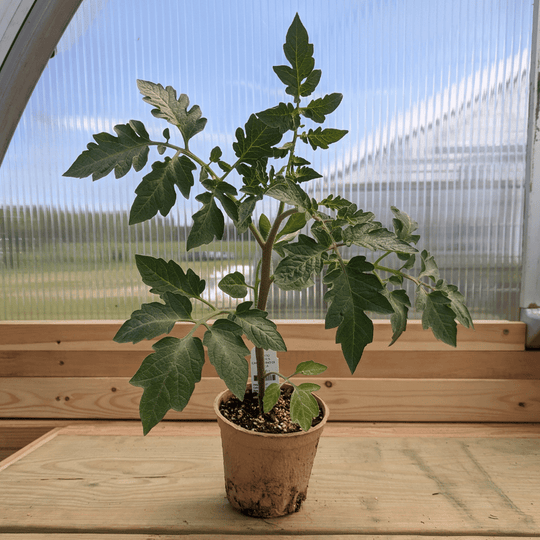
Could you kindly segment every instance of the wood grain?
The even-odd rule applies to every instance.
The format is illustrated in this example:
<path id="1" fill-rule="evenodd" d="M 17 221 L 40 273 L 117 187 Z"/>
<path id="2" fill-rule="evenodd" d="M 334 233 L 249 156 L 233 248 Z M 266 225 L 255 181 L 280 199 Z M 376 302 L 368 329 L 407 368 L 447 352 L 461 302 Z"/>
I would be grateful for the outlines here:
<path id="1" fill-rule="evenodd" d="M 306 502 L 301 512 L 284 518 L 256 520 L 235 513 L 225 500 L 220 442 L 217 437 L 149 437 L 58 435 L 0 473 L 3 496 L 0 500 L 0 532 L 5 534 L 29 532 L 115 534 L 226 534 L 237 537 L 248 532 L 254 535 L 377 535 L 465 536 L 486 537 L 539 536 L 540 516 L 540 458 L 537 439 L 490 438 L 328 437 L 321 439 Z"/>
<path id="2" fill-rule="evenodd" d="M 162 534 L 158 535 L 138 534 L 76 533 L 56 533 L 52 535 L 47 533 L 20 533 L 14 538 L 12 533 L 6 534 L 0 533 L 0 540 L 232 540 L 231 534 Z M 349 534 L 345 536 L 330 534 L 296 534 L 292 535 L 286 534 L 273 534 L 272 537 L 284 540 L 418 540 L 418 536 L 404 535 L 377 535 Z M 446 538 L 453 540 L 495 540 L 502 538 L 499 536 L 457 536 L 435 535 L 423 535 L 421 540 L 430 540 Z M 244 540 L 268 540 L 269 534 L 243 534 L 240 538 Z M 536 540 L 539 536 L 503 536 L 507 540 Z"/>
<path id="3" fill-rule="evenodd" d="M 395 378 L 496 378 L 540 379 L 540 351 L 462 351 L 448 347 L 444 350 L 428 351 L 402 351 L 391 348 L 385 351 L 366 351 L 354 375 L 350 371 L 340 351 L 291 351 L 278 353 L 281 371 L 285 374 L 293 373 L 299 362 L 311 360 L 328 365 L 326 373 L 328 377 Z M 137 370 L 143 360 L 151 351 L 137 349 L 133 351 L 121 350 L 114 351 L 96 350 L 77 351 L 73 350 L 0 350 L 0 377 L 131 377 Z M 214 377 L 218 375 L 212 365 L 207 361 L 203 369 L 203 377 Z"/>
<path id="4" fill-rule="evenodd" d="M 116 344 L 111 341 L 121 325 L 122 321 L 98 321 L 18 322 L 2 321 L 0 325 L 0 350 L 10 350 L 18 346 L 25 346 L 28 350 L 32 344 L 38 348 L 60 346 L 74 350 L 86 350 L 90 346 L 108 350 L 121 348 L 132 351 L 136 348 L 149 349 L 148 341 L 136 344 Z M 458 325 L 458 348 L 465 350 L 524 350 L 526 325 L 520 322 L 502 321 L 475 321 L 475 331 Z M 339 346 L 335 344 L 335 330 L 325 330 L 323 321 L 276 321 L 279 329 L 290 351 L 303 350 L 339 350 Z M 408 349 L 443 349 L 447 346 L 436 340 L 431 332 L 422 330 L 421 322 L 414 320 L 408 323 L 407 330 L 393 347 Z M 374 342 L 367 347 L 373 349 L 386 349 L 391 340 L 392 330 L 388 320 L 374 320 Z M 177 323 L 171 334 L 177 337 L 183 336 L 193 327 L 186 323 Z"/>
<path id="5" fill-rule="evenodd" d="M 341 378 L 308 378 L 321 385 L 320 395 L 330 407 L 332 421 L 343 421 L 512 422 L 540 422 L 540 384 L 538 380 L 418 379 L 363 379 Z M 138 405 L 142 390 L 129 385 L 128 378 L 13 378 L 0 380 L 0 415 L 4 418 L 134 419 L 138 417 Z M 225 386 L 219 378 L 205 378 L 198 384 L 189 404 L 182 413 L 170 412 L 166 417 L 173 419 L 214 419 L 212 405 L 215 397 Z"/>

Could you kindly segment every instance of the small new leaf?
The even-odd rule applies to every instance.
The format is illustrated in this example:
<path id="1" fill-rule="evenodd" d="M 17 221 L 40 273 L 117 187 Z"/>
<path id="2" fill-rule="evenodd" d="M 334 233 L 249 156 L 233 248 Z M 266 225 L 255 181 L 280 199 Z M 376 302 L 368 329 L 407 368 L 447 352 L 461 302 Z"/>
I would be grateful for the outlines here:
<path id="1" fill-rule="evenodd" d="M 291 420 L 299 425 L 303 431 L 308 431 L 312 425 L 313 419 L 319 415 L 319 405 L 312 392 L 320 389 L 319 385 L 312 383 L 303 383 L 295 387 L 291 397 L 290 410 Z"/>
<path id="2" fill-rule="evenodd" d="M 317 375 L 323 373 L 328 367 L 324 365 L 311 360 L 309 361 L 301 362 L 297 367 L 293 375 L 297 375 L 299 374 L 309 376 Z"/>
<path id="3" fill-rule="evenodd" d="M 261 215 L 259 219 L 259 230 L 264 241 L 265 240 L 266 241 L 270 232 L 271 228 L 271 224 L 268 218 L 265 214 L 261 214 Z"/>
<path id="4" fill-rule="evenodd" d="M 230 315 L 228 318 L 241 327 L 243 331 L 251 342 L 257 347 L 267 350 L 282 351 L 287 351 L 286 346 L 274 322 L 267 318 L 269 313 L 255 308 L 251 308 L 252 302 L 248 301 L 238 305 L 235 313 Z"/>
<path id="5" fill-rule="evenodd" d="M 245 280 L 244 276 L 239 272 L 234 272 L 228 274 L 222 278 L 218 284 L 218 287 L 224 292 L 230 296 L 234 298 L 244 298 L 248 293 L 248 289 Z"/>
<path id="6" fill-rule="evenodd" d="M 339 106 L 344 96 L 340 93 L 333 93 L 311 101 L 305 109 L 302 109 L 302 114 L 307 118 L 309 118 L 315 122 L 322 123 L 326 120 L 326 116 L 334 111 Z"/>
<path id="7" fill-rule="evenodd" d="M 288 220 L 285 226 L 278 232 L 277 238 L 279 239 L 288 235 L 295 233 L 300 230 L 305 226 L 307 222 L 305 213 L 298 212 L 292 215 Z"/>
<path id="8" fill-rule="evenodd" d="M 222 150 L 220 149 L 221 148 L 217 146 L 213 148 L 210 155 L 210 161 L 218 163 L 222 155 Z"/>
<path id="9" fill-rule="evenodd" d="M 304 182 L 319 178 L 323 176 L 313 169 L 309 167 L 299 167 L 294 173 L 294 177 L 297 182 Z"/>
<path id="10" fill-rule="evenodd" d="M 195 135 L 203 130 L 207 122 L 207 118 L 202 118 L 202 114 L 199 106 L 195 105 L 188 111 L 189 99 L 187 95 L 181 94 L 177 99 L 176 94 L 176 90 L 170 86 L 164 87 L 160 84 L 156 84 L 148 81 L 140 80 L 136 80 L 139 90 L 143 96 L 143 101 L 147 102 L 155 107 L 151 112 L 155 117 L 164 119 L 170 123 L 178 127 L 183 137 L 186 148 L 190 139 Z"/>
<path id="11" fill-rule="evenodd" d="M 280 396 L 280 385 L 276 383 L 272 383 L 266 388 L 263 399 L 263 408 L 265 413 L 269 413 L 271 411 L 278 401 Z"/>
<path id="12" fill-rule="evenodd" d="M 196 337 L 188 337 L 181 339 L 166 337 L 153 345 L 154 352 L 145 359 L 137 372 L 130 381 L 133 386 L 142 387 L 144 391 L 140 403 L 139 409 L 145 435 L 156 425 L 160 422 L 170 408 L 181 412 L 190 400 L 196 383 L 201 380 L 201 373 L 205 358 L 203 346 L 200 339 Z"/>
<path id="13" fill-rule="evenodd" d="M 245 357 L 250 353 L 242 339 L 243 329 L 233 322 L 227 319 L 219 319 L 213 325 L 205 334 L 203 339 L 203 343 L 208 349 L 208 353 L 210 361 L 215 368 L 219 376 L 235 396 L 242 401 L 245 393 L 249 372 L 249 367 Z"/>
<path id="14" fill-rule="evenodd" d="M 345 136 L 348 132 L 347 130 L 342 130 L 331 128 L 322 129 L 320 126 L 315 130 L 311 129 L 306 133 L 300 135 L 301 140 L 307 144 L 308 142 L 315 151 L 317 148 L 328 149 L 330 144 L 337 142 Z"/>

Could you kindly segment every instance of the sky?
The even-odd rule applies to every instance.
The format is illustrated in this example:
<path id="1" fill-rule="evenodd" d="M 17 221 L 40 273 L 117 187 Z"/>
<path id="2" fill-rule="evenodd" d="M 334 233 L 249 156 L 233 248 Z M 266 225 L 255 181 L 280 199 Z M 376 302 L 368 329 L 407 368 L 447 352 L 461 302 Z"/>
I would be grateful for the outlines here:
<path id="1" fill-rule="evenodd" d="M 315 47 L 316 68 L 322 69 L 323 77 L 314 97 L 337 91 L 345 96 L 339 109 L 330 117 L 327 126 L 350 130 L 348 136 L 326 153 L 304 151 L 317 170 L 329 170 L 333 163 L 352 161 L 371 136 L 411 110 L 488 69 L 496 69 L 502 63 L 528 57 L 533 3 L 527 0 L 315 0 L 161 0 L 154 2 L 135 0 L 85 0 L 66 32 L 31 98 L 0 171 L 0 205 L 42 204 L 77 209 L 127 209 L 142 175 L 133 173 L 118 181 L 111 176 L 98 182 L 62 178 L 62 174 L 85 148 L 93 133 L 112 130 L 113 125 L 135 119 L 142 120 L 156 138 L 167 125 L 151 116 L 149 106 L 143 103 L 135 82 L 137 78 L 172 86 L 189 96 L 192 105 L 197 103 L 208 120 L 207 129 L 193 140 L 191 148 L 205 158 L 214 145 L 221 145 L 225 159 L 233 157 L 230 148 L 236 127 L 243 125 L 251 113 L 270 107 L 287 98 L 271 66 L 285 63 L 282 47 L 287 29 L 297 11 Z"/>

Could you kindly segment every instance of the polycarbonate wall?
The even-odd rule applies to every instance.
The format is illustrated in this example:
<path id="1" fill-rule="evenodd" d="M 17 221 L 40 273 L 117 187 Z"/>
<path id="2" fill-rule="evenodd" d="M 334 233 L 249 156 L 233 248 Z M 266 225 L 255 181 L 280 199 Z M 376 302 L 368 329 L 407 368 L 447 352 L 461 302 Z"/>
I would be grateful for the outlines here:
<path id="1" fill-rule="evenodd" d="M 205 131 L 192 140 L 191 149 L 207 158 L 211 148 L 219 144 L 228 158 L 235 131 L 251 113 L 273 106 L 287 97 L 271 66 L 285 63 L 282 48 L 287 28 L 298 11 L 314 45 L 316 64 L 324 73 L 315 97 L 334 92 L 344 93 L 343 105 L 330 117 L 328 126 L 349 130 L 349 135 L 328 151 L 302 152 L 325 177 L 311 184 L 315 194 L 342 194 L 390 225 L 390 205 L 397 206 L 421 223 L 422 246 L 437 256 L 444 277 L 461 287 L 475 318 L 517 318 L 520 281 L 530 47 L 533 9 L 531 0 L 382 0 L 374 2 L 311 0 L 183 0 L 84 0 L 39 82 L 20 123 L 0 171 L 0 319 L 122 319 L 150 297 L 140 282 L 133 260 L 135 252 L 173 259 L 203 275 L 209 283 L 209 297 L 219 302 L 220 293 L 216 285 L 221 276 L 236 268 L 251 272 L 259 256 L 255 243 L 228 230 L 223 241 L 189 254 L 185 252 L 186 227 L 198 205 L 181 201 L 167 217 L 134 227 L 127 226 L 127 213 L 144 170 L 116 181 L 112 175 L 96 182 L 61 177 L 96 132 L 111 131 L 115 124 L 141 119 L 153 137 L 159 137 L 165 123 L 153 117 L 137 90 L 136 78 L 171 85 L 200 106 L 209 123 Z M 270 298 L 271 313 L 278 318 L 323 318 L 321 283 L 305 293 L 278 293 Z M 259 206 L 257 211 L 272 214 L 272 207 Z"/>

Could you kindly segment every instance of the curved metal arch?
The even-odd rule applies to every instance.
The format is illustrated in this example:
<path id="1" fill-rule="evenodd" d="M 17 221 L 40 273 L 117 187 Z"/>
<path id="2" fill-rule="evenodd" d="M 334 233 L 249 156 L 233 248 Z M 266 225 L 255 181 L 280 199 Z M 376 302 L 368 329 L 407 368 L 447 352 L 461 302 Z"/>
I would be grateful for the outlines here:
<path id="1" fill-rule="evenodd" d="M 83 0 L 9 0 L 9 4 L 4 4 L 0 10 L 0 74 L 0 166 L 4 157 L 14 132 L 31 95 L 47 63 L 67 26 Z"/>

